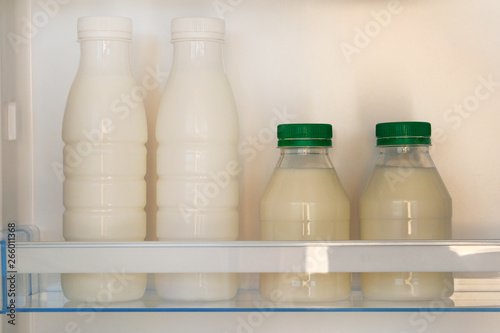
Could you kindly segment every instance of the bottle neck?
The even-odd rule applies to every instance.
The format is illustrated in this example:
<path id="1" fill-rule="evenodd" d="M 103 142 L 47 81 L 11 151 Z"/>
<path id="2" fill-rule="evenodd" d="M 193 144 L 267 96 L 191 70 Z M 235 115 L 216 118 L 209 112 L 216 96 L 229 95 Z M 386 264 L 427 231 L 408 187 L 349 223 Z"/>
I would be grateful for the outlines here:
<path id="1" fill-rule="evenodd" d="M 435 167 L 435 166 L 429 153 L 429 145 L 406 145 L 404 146 L 379 146 L 380 152 L 377 162 L 377 166 L 398 167 L 430 167 Z"/>
<path id="2" fill-rule="evenodd" d="M 115 75 L 120 76 L 127 75 L 132 75 L 131 63 L 130 60 L 130 42 L 122 40 L 83 40 L 80 42 L 81 56 L 80 61 L 79 74 L 84 75 Z"/>
<path id="3" fill-rule="evenodd" d="M 320 169 L 333 168 L 333 165 L 330 160 L 328 149 L 331 147 L 283 147 L 279 149 L 281 154 L 276 168 L 310 169 Z"/>
<path id="4" fill-rule="evenodd" d="M 219 41 L 203 40 L 199 40 L 195 41 L 191 40 L 174 41 L 174 54 L 172 72 L 179 71 L 223 71 L 223 43 Z"/>

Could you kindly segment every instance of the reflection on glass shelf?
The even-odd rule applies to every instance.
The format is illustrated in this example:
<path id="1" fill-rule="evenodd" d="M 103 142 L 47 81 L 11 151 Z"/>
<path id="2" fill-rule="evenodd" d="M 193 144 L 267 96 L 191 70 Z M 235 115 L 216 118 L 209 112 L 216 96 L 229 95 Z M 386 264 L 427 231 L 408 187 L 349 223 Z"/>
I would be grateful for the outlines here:
<path id="1" fill-rule="evenodd" d="M 500 292 L 500 273 L 491 272 L 491 273 L 454 273 L 455 287 L 455 291 L 462 292 Z"/>
<path id="2" fill-rule="evenodd" d="M 72 302 L 64 298 L 62 292 L 44 292 L 28 297 L 23 302 L 19 302 L 17 311 L 22 312 L 375 312 L 407 312 L 411 311 L 454 312 L 500 312 L 500 292 L 458 292 L 450 299 L 438 299 L 429 301 L 405 302 L 363 300 L 361 293 L 354 290 L 350 298 L 343 301 L 324 303 L 284 303 L 274 302 L 261 298 L 257 290 L 251 291 L 241 291 L 235 298 L 226 301 L 208 302 L 180 302 L 166 301 L 157 296 L 155 292 L 147 292 L 141 300 L 119 303 L 101 303 L 91 300 L 87 302 Z"/>
<path id="3" fill-rule="evenodd" d="M 463 307 L 483 308 L 492 307 L 500 307 L 500 273 L 483 273 L 479 274 L 469 273 L 455 273 L 455 293 L 452 298 L 458 304 Z"/>

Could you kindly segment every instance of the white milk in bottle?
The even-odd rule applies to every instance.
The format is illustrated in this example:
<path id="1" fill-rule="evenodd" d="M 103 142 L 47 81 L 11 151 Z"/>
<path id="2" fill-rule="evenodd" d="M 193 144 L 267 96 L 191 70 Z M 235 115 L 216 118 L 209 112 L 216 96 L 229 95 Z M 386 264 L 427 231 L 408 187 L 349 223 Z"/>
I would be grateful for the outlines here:
<path id="1" fill-rule="evenodd" d="M 63 234 L 66 241 L 112 242 L 143 241 L 146 233 L 146 217 L 144 209 L 146 202 L 146 185 L 144 177 L 146 172 L 146 150 L 147 130 L 145 110 L 142 101 L 131 97 L 136 86 L 131 69 L 129 50 L 132 33 L 132 23 L 130 19 L 117 17 L 83 17 L 78 20 L 78 36 L 81 47 L 81 56 L 79 68 L 68 97 L 63 123 L 64 159 L 64 174 L 63 197 L 65 209 L 63 217 Z M 146 274 L 102 273 L 61 274 L 64 295 L 70 300 L 79 301 L 94 299 L 99 302 L 132 300 L 142 297 L 146 287 Z"/>
<path id="2" fill-rule="evenodd" d="M 225 21 L 216 18 L 189 17 L 172 20 L 172 42 L 175 46 L 172 68 L 161 100 L 157 121 L 156 135 L 158 143 L 157 160 L 157 201 L 159 209 L 157 215 L 157 236 L 160 241 L 225 241 L 236 240 L 238 236 L 238 193 L 239 155 L 237 149 L 239 130 L 238 118 L 233 94 L 224 70 L 222 49 L 225 31 Z M 238 275 L 230 273 L 199 273 L 155 274 L 156 291 L 166 300 L 220 300 L 232 298 L 236 294 L 239 284 Z"/>
<path id="3" fill-rule="evenodd" d="M 350 204 L 339 178 L 328 156 L 328 150 L 331 146 L 332 126 L 327 124 L 283 124 L 278 126 L 278 146 L 281 151 L 281 156 L 260 203 L 261 239 L 267 241 L 316 241 L 349 240 Z M 289 302 L 322 302 L 342 300 L 350 296 L 350 273 L 296 273 L 291 266 L 290 273 L 260 273 L 260 292 L 263 297 L 276 301 Z"/>
<path id="4" fill-rule="evenodd" d="M 361 240 L 447 240 L 451 238 L 452 205 L 450 196 L 429 154 L 431 127 L 429 123 L 420 122 L 377 123 L 376 132 L 380 155 L 370 179 L 360 199 L 360 216 Z M 453 291 L 453 279 L 451 273 L 415 272 L 399 272 L 395 273 L 362 273 L 362 291 L 365 298 L 381 300 L 419 300 L 444 299 L 450 296 Z"/>

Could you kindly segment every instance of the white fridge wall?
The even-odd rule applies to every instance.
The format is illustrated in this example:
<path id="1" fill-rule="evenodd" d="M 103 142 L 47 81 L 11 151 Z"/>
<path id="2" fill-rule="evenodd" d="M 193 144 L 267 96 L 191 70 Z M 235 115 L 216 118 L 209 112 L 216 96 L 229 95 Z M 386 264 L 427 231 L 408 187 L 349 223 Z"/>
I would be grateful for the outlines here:
<path id="1" fill-rule="evenodd" d="M 150 134 L 148 146 L 149 157 L 148 238 L 154 239 L 155 185 L 155 119 L 161 89 L 171 65 L 170 22 L 173 17 L 192 15 L 221 16 L 227 21 L 227 39 L 225 53 L 226 69 L 236 97 L 240 118 L 242 172 L 241 176 L 240 239 L 259 239 L 258 204 L 278 155 L 275 145 L 275 125 L 281 122 L 331 122 L 335 129 L 333 161 L 351 200 L 353 239 L 358 235 L 358 200 L 376 157 L 374 127 L 377 122 L 405 120 L 429 120 L 433 126 L 433 157 L 453 198 L 454 238 L 500 238 L 499 210 L 500 190 L 500 158 L 491 148 L 500 138 L 500 115 L 497 110 L 500 100 L 500 4 L 493 0 L 476 3 L 449 0 L 351 1 L 314 0 L 310 1 L 251 1 L 237 0 L 162 1 L 38 0 L 27 4 L 25 13 L 19 9 L 16 23 L 21 29 L 32 28 L 31 49 L 21 45 L 20 56 L 32 55 L 32 88 L 22 63 L 18 67 L 20 85 L 14 98 L 22 106 L 22 140 L 32 144 L 18 144 L 19 165 L 17 181 L 28 181 L 21 190 L 22 205 L 7 205 L 5 216 L 18 219 L 18 223 L 34 223 L 41 229 L 42 240 L 62 240 L 61 216 L 63 211 L 61 170 L 62 156 L 61 124 L 67 95 L 78 66 L 79 46 L 76 40 L 76 19 L 86 15 L 118 15 L 131 17 L 134 21 L 133 64 L 138 84 L 159 78 L 158 88 L 149 90 L 146 100 Z M 33 159 L 33 169 L 20 165 Z M 32 98 L 32 110 L 28 98 L 30 93 Z M 15 4 L 22 7 L 23 0 Z"/>
<path id="2" fill-rule="evenodd" d="M 6 227 L 7 221 L 15 220 L 33 224 L 34 220 L 33 215 L 33 187 L 34 183 L 33 174 L 33 133 L 31 81 L 31 45 L 28 38 L 23 37 L 20 32 L 23 24 L 21 20 L 29 11 L 30 4 L 25 1 L 2 1 L 0 9 L 2 28 L 2 39 L 11 41 L 11 43 L 2 43 L 1 47 L 2 57 L 1 69 L 2 81 L 2 88 L 0 101 L 2 105 L 2 177 L 2 212 L 3 226 Z M 8 140 L 8 103 L 15 103 L 15 113 L 11 120 L 15 123 L 14 127 L 16 134 L 15 140 Z"/>

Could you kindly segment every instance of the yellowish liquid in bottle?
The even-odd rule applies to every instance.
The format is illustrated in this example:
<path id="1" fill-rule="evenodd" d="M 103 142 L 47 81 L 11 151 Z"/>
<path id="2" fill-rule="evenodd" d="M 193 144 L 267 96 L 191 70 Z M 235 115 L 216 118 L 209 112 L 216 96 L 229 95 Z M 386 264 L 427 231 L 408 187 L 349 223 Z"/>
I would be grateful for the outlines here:
<path id="1" fill-rule="evenodd" d="M 452 214 L 451 199 L 440 177 L 436 168 L 431 167 L 405 168 L 377 166 L 360 200 L 361 240 L 398 240 L 451 239 L 451 220 Z M 453 278 L 451 273 L 415 272 L 400 272 L 396 273 L 362 273 L 362 291 L 365 298 L 383 300 L 419 300 L 440 299 L 448 297 L 453 293 Z"/>
<path id="2" fill-rule="evenodd" d="M 335 171 L 331 169 L 276 169 L 261 202 L 260 211 L 262 240 L 272 240 L 281 241 L 285 240 L 324 241 L 349 239 L 349 228 L 350 210 L 349 201 Z M 302 267 L 290 267 L 290 273 L 265 273 L 260 275 L 260 292 L 262 296 L 274 301 L 291 302 L 322 302 L 346 299 L 350 294 L 350 273 L 296 273 Z M 307 261 L 323 260 L 313 256 Z"/>

